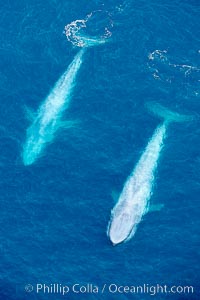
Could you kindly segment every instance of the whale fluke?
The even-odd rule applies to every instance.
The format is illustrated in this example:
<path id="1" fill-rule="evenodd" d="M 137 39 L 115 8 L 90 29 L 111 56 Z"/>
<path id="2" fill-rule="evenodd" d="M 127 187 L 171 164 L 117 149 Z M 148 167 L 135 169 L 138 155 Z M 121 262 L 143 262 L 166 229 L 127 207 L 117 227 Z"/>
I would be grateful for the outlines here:
<path id="1" fill-rule="evenodd" d="M 147 102 L 145 105 L 150 112 L 162 119 L 167 123 L 174 122 L 187 122 L 192 121 L 196 118 L 194 116 L 190 115 L 185 115 L 177 113 L 172 111 L 160 104 L 152 101 L 153 102 Z"/>

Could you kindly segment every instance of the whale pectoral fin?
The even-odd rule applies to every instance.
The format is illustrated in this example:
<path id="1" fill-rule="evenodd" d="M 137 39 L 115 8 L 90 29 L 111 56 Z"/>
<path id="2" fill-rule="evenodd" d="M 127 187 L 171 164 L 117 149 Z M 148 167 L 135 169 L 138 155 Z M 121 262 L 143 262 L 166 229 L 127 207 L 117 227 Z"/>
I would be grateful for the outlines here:
<path id="1" fill-rule="evenodd" d="M 25 105 L 24 107 L 24 111 L 27 119 L 28 121 L 33 122 L 36 116 L 36 112 L 34 112 L 34 110 L 29 107 Z"/>
<path id="2" fill-rule="evenodd" d="M 149 212 L 151 212 L 160 211 L 164 206 L 164 204 L 152 204 L 151 206 L 150 204 Z"/>
<path id="3" fill-rule="evenodd" d="M 120 194 L 120 193 L 115 190 L 112 190 L 111 193 L 112 199 L 113 199 L 116 204 L 119 198 Z"/>
<path id="4" fill-rule="evenodd" d="M 59 123 L 59 127 L 63 129 L 67 129 L 74 128 L 78 127 L 78 126 L 80 123 L 80 121 L 76 120 L 69 120 L 65 121 L 60 121 Z"/>

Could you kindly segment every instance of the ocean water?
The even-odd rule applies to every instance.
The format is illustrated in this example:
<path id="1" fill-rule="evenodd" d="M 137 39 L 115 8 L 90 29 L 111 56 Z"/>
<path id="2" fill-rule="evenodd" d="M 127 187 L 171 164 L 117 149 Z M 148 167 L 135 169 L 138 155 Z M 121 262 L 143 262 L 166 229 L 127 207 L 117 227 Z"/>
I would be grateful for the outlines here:
<path id="1" fill-rule="evenodd" d="M 197 0 L 103 1 L 69 1 L 7 0 L 1 1 L 0 92 L 1 103 L 0 116 L 0 142 L 1 156 L 0 161 L 1 217 L 0 243 L 1 270 L 0 299 L 10 300 L 39 299 L 157 299 L 194 300 L 199 299 L 200 259 L 200 220 L 199 216 L 200 160 L 199 148 L 200 52 L 199 24 L 200 4 Z M 27 128 L 31 124 L 26 115 L 26 106 L 36 111 L 55 83 L 79 50 L 68 41 L 63 33 L 65 25 L 77 19 L 84 19 L 86 15 L 95 10 L 107 11 L 113 23 L 112 34 L 109 43 L 88 49 L 78 75 L 70 106 L 63 119 L 78 120 L 77 127 L 58 131 L 53 142 L 47 146 L 42 156 L 31 166 L 24 167 L 21 156 Z M 175 111 L 196 116 L 193 122 L 170 125 L 157 169 L 155 183 L 151 200 L 153 204 L 164 203 L 162 211 L 147 214 L 138 228 L 136 235 L 126 243 L 113 247 L 106 234 L 110 213 L 115 203 L 111 196 L 113 191 L 120 192 L 127 177 L 133 169 L 160 120 L 148 112 L 144 104 L 149 101 L 155 101 Z M 195 293 L 155 294 L 110 293 L 106 288 L 111 284 L 122 286 L 144 285 L 193 286 Z M 36 284 L 91 285 L 99 286 L 99 293 L 69 293 L 63 296 L 59 293 L 36 293 Z M 93 24 L 95 30 L 104 23 L 99 20 Z M 33 285 L 33 291 L 25 291 L 27 283 Z M 105 283 L 105 293 L 100 292 Z"/>

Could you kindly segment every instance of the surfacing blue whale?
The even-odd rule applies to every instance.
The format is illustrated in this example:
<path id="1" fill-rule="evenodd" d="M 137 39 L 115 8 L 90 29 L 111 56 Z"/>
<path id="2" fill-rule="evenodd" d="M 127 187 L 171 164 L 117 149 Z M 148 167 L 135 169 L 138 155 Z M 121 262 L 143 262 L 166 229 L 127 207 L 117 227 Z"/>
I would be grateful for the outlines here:
<path id="1" fill-rule="evenodd" d="M 65 26 L 65 33 L 68 39 L 72 44 L 81 48 L 74 58 L 72 62 L 64 73 L 57 82 L 52 90 L 40 107 L 31 125 L 27 130 L 26 140 L 24 144 L 22 156 L 24 165 L 32 165 L 42 153 L 47 144 L 53 141 L 55 134 L 60 127 L 64 126 L 69 128 L 74 126 L 74 122 L 63 122 L 62 117 L 63 113 L 69 106 L 76 80 L 77 75 L 82 63 L 84 53 L 89 47 L 100 45 L 105 43 L 107 39 L 111 36 L 111 32 L 106 27 L 104 36 L 91 36 L 86 33 L 79 32 L 83 27 L 87 28 L 86 24 L 93 14 L 93 13 L 87 16 L 85 20 L 77 20 Z"/>
<path id="2" fill-rule="evenodd" d="M 47 143 L 51 142 L 54 138 L 56 132 L 63 124 L 62 120 L 61 120 L 63 112 L 68 108 L 76 81 L 76 77 L 82 63 L 82 60 L 85 49 L 81 49 L 74 58 L 72 62 L 64 73 L 57 82 L 52 90 L 45 100 L 40 106 L 31 126 L 27 130 L 27 134 L 25 143 L 23 147 L 23 151 L 22 156 L 24 165 L 29 165 L 33 164 L 40 155 L 44 149 Z M 73 126 L 73 122 L 69 122 L 69 126 Z"/>

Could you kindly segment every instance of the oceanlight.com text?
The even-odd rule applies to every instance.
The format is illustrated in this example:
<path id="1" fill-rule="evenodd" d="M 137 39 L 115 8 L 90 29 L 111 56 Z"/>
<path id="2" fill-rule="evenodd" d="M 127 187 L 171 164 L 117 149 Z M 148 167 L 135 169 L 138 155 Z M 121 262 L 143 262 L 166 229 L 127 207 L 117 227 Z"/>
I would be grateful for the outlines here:
<path id="1" fill-rule="evenodd" d="M 113 294 L 118 293 L 124 294 L 128 293 L 137 294 L 149 294 L 153 296 L 157 294 L 189 294 L 194 293 L 194 287 L 192 286 L 174 286 L 160 285 L 158 284 L 154 285 L 146 284 L 135 286 L 122 286 L 114 284 L 110 284 L 108 288 L 109 288 L 109 292 Z"/>
<path id="2" fill-rule="evenodd" d="M 156 284 L 154 285 L 149 284 L 135 285 L 121 285 L 114 283 L 98 285 L 90 283 L 83 284 L 75 283 L 71 285 L 69 284 L 62 284 L 56 283 L 48 284 L 42 283 L 38 283 L 35 285 L 29 284 L 25 285 L 25 291 L 28 293 L 47 294 L 58 294 L 64 296 L 68 294 L 101 294 L 105 293 L 112 294 L 148 294 L 152 296 L 163 294 L 192 294 L 195 292 L 193 286 L 184 286 L 178 285 L 180 286 L 172 285 L 173 286 Z"/>

